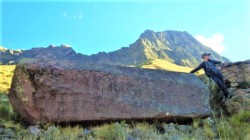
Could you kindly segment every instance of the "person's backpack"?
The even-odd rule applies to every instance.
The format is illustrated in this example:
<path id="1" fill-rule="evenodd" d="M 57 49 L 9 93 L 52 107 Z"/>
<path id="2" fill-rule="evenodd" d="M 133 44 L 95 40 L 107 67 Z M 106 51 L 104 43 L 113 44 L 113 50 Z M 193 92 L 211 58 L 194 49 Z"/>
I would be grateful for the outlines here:
<path id="1" fill-rule="evenodd" d="M 216 68 L 215 64 L 210 61 L 206 61 L 208 62 L 205 62 L 208 74 L 211 75 L 219 75 L 220 73 L 219 69 Z"/>

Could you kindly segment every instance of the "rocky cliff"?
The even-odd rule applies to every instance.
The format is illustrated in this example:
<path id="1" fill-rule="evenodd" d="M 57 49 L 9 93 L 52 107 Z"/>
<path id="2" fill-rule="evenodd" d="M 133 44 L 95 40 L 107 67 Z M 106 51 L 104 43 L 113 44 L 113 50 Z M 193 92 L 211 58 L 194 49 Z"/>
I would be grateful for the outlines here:
<path id="1" fill-rule="evenodd" d="M 228 63 L 223 66 L 221 70 L 224 76 L 224 78 L 228 87 L 229 91 L 233 94 L 232 98 L 223 102 L 223 94 L 221 91 L 213 81 L 205 76 L 201 76 L 203 81 L 206 83 L 209 88 L 211 93 L 210 98 L 210 105 L 217 115 L 224 115 L 220 113 L 222 112 L 220 111 L 224 111 L 224 114 L 231 115 L 246 111 L 250 111 L 250 59 L 245 61 L 230 63 Z"/>
<path id="2" fill-rule="evenodd" d="M 208 102 L 209 91 L 207 87 L 193 74 L 144 69 L 102 65 L 85 65 L 81 67 L 72 67 L 54 66 L 33 64 L 27 65 L 17 65 L 15 70 L 9 97 L 11 103 L 15 110 L 27 121 L 31 123 L 54 122 L 68 122 L 91 121 L 120 120 L 136 120 L 163 119 L 166 121 L 184 121 L 199 117 L 206 117 L 210 115 L 210 108 Z"/>
<path id="3" fill-rule="evenodd" d="M 231 91 L 234 95 L 235 96 L 231 99 L 225 102 L 226 107 L 227 111 L 231 114 L 234 114 L 239 113 L 243 111 L 250 111 L 250 60 L 247 60 L 247 61 L 231 63 L 222 68 L 222 71 L 228 84 Z"/>

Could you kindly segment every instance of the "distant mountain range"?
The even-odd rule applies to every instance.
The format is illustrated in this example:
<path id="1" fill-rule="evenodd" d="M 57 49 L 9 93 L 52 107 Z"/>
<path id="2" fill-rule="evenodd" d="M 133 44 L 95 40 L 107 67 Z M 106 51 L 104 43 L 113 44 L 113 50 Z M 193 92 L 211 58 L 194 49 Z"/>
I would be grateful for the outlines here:
<path id="1" fill-rule="evenodd" d="M 101 52 L 89 56 L 80 53 L 76 53 L 71 47 L 63 44 L 60 46 L 56 46 L 50 45 L 46 48 L 33 48 L 29 50 L 11 50 L 0 47 L 0 63 L 3 64 L 31 63 L 34 62 L 46 62 L 51 63 L 56 62 L 80 64 L 99 64 L 105 64 L 127 66 L 141 66 L 146 65 L 156 60 L 160 60 L 165 62 L 174 64 L 179 66 L 192 67 L 197 66 L 201 61 L 201 53 L 208 52 L 212 54 L 211 56 L 213 59 L 220 60 L 226 62 L 231 61 L 226 58 L 221 56 L 210 48 L 204 45 L 199 42 L 191 35 L 188 32 L 174 31 L 169 30 L 161 32 L 156 32 L 149 30 L 145 30 L 135 42 L 128 47 L 124 47 L 118 50 L 111 52 Z"/>

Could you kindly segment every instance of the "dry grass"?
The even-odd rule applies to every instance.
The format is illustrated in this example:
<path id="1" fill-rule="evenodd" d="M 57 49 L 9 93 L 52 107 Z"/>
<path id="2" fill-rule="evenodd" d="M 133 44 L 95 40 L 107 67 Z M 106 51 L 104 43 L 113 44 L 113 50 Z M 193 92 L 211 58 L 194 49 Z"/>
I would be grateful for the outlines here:
<path id="1" fill-rule="evenodd" d="M 0 81 L 0 93 L 8 93 L 10 88 L 13 75 L 13 72 L 15 68 L 15 65 L 0 65 L 0 78 L 1 76 Z"/>
<path id="2" fill-rule="evenodd" d="M 150 63 L 146 63 L 140 67 L 143 67 L 141 68 L 157 69 L 165 70 L 169 71 L 184 72 L 189 73 L 193 68 L 181 66 L 175 64 L 170 62 L 164 61 L 166 60 L 158 59 L 154 59 L 156 60 L 152 60 Z M 201 71 L 200 72 L 199 74 L 205 73 Z"/>

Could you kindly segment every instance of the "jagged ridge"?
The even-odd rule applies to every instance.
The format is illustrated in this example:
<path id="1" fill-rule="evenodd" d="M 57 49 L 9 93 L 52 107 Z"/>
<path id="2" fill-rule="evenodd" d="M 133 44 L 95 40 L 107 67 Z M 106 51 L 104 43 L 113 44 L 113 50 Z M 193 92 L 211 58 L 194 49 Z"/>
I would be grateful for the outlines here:
<path id="1" fill-rule="evenodd" d="M 153 60 L 159 59 L 182 66 L 193 67 L 199 64 L 201 61 L 200 55 L 204 52 L 209 52 L 212 54 L 212 58 L 223 61 L 230 61 L 226 58 L 221 56 L 217 53 L 211 49 L 203 45 L 199 42 L 191 35 L 188 32 L 174 31 L 169 30 L 161 32 L 156 32 L 149 30 L 145 30 L 135 42 L 128 47 L 124 47 L 116 51 L 105 53 L 107 52 L 102 52 L 88 56 L 83 54 L 77 53 L 70 47 L 63 44 L 58 47 L 51 45 L 46 48 L 33 48 L 29 50 L 18 51 L 3 49 L 1 49 L 0 57 L 1 59 L 0 63 L 4 64 L 11 63 L 15 63 L 31 61 L 39 61 L 52 62 L 56 60 L 63 61 L 67 61 L 71 62 L 84 64 L 85 63 L 95 63 L 116 65 L 127 66 L 142 66 L 143 64 Z"/>

